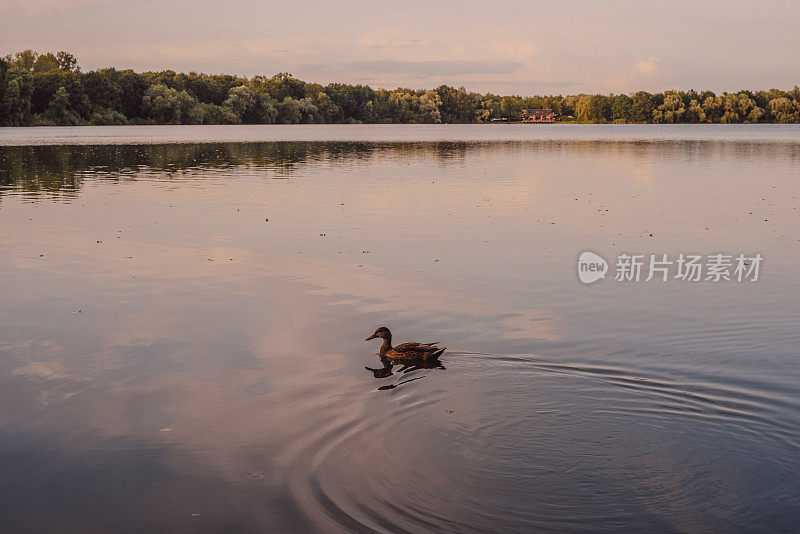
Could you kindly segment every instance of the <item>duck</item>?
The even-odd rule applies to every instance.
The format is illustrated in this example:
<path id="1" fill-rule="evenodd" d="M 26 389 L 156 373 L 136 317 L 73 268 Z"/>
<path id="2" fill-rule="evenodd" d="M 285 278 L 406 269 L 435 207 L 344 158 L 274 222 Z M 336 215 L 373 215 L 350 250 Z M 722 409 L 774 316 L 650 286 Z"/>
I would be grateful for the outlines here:
<path id="1" fill-rule="evenodd" d="M 391 343 L 392 335 L 391 331 L 387 327 L 383 326 L 375 330 L 373 334 L 364 340 L 367 341 L 377 338 L 383 339 L 383 343 L 380 349 L 379 354 L 382 359 L 395 360 L 414 360 L 418 361 L 435 360 L 446 350 L 446 347 L 437 347 L 438 342 L 426 343 L 409 342 L 393 347 Z"/>

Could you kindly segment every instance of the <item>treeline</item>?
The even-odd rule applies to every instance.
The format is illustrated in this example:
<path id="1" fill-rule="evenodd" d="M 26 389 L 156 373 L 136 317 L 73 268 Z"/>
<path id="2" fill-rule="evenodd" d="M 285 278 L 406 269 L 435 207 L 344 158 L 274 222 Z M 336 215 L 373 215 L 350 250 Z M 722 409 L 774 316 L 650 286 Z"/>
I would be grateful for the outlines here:
<path id="1" fill-rule="evenodd" d="M 229 75 L 210 75 L 169 71 L 139 73 L 111 68 L 82 72 L 74 56 L 66 52 L 40 54 L 28 50 L 0 58 L 0 126 L 63 125 L 182 124 L 411 123 L 476 123 L 494 120 L 518 120 L 522 109 L 551 109 L 565 117 L 581 122 L 604 123 L 800 123 L 800 90 L 796 85 L 793 90 L 743 91 L 718 95 L 710 91 L 667 91 L 663 93 L 638 92 L 632 95 L 508 96 L 481 94 L 443 85 L 434 90 L 376 89 L 363 85 L 306 83 L 286 73 L 248 78 Z"/>

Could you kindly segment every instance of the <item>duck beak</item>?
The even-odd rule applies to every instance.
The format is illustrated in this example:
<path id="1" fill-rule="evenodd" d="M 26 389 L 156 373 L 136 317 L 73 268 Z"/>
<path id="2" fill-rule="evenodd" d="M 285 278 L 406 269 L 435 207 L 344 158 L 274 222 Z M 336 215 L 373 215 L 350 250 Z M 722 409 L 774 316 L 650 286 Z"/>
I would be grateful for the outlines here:
<path id="1" fill-rule="evenodd" d="M 374 333 L 373 335 L 365 339 L 365 341 L 368 341 L 377 337 Z"/>

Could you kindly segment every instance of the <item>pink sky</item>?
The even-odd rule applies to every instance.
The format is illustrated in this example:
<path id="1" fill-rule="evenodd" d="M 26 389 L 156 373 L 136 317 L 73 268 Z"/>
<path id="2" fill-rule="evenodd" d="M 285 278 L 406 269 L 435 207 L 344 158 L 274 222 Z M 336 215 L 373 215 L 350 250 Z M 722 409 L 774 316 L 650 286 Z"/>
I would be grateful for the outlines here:
<path id="1" fill-rule="evenodd" d="M 800 2 L 774 0 L 764 9 L 742 0 L 636 2 L 628 0 L 544 2 L 511 0 L 505 2 L 344 0 L 336 2 L 301 0 L 290 2 L 183 0 L 0 0 L 0 54 L 26 49 L 73 51 L 85 70 L 108 66 L 141 70 L 173 70 L 250 75 L 288 71 L 305 81 L 366 83 L 375 87 L 434 87 L 444 83 L 481 91 L 525 94 L 599 92 L 629 92 L 637 89 L 660 90 L 672 88 L 721 90 L 789 88 L 800 82 L 800 64 L 795 56 L 800 47 Z"/>

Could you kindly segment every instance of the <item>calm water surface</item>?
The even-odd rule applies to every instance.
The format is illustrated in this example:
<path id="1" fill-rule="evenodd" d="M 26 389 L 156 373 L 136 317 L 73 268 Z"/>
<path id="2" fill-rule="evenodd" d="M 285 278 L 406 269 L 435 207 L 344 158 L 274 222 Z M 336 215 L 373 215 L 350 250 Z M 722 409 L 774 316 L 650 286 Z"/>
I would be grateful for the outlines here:
<path id="1" fill-rule="evenodd" d="M 767 125 L 730 127 L 521 127 L 509 126 L 197 127 L 0 129 L 0 530 L 11 532 L 199 531 L 350 532 L 529 532 L 536 531 L 791 532 L 800 522 L 800 305 L 800 128 Z M 612 278 L 588 287 L 577 280 L 575 259 L 586 249 L 612 260 L 619 254 L 761 254 L 764 258 L 758 282 L 615 282 Z M 391 327 L 397 341 L 439 341 L 448 348 L 438 367 L 378 372 L 377 343 L 363 340 L 382 324 Z"/>

